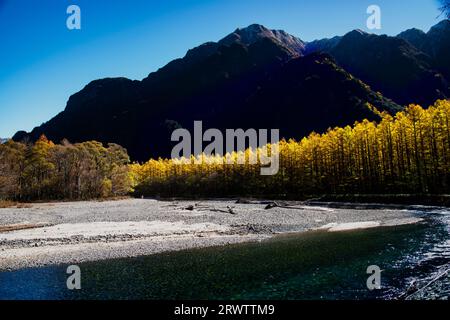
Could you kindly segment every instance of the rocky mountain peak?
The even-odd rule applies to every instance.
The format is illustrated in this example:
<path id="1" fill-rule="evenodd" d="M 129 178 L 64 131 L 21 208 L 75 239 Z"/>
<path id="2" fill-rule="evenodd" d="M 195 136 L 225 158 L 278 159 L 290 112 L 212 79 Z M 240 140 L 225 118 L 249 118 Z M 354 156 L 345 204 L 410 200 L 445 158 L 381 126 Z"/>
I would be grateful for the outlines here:
<path id="1" fill-rule="evenodd" d="M 239 28 L 218 42 L 222 45 L 230 45 L 234 43 L 239 43 L 243 44 L 247 46 L 251 45 L 265 38 L 270 39 L 286 47 L 292 51 L 298 54 L 302 55 L 305 49 L 305 42 L 298 38 L 282 30 L 271 30 L 259 24 L 253 24 L 245 28 Z"/>

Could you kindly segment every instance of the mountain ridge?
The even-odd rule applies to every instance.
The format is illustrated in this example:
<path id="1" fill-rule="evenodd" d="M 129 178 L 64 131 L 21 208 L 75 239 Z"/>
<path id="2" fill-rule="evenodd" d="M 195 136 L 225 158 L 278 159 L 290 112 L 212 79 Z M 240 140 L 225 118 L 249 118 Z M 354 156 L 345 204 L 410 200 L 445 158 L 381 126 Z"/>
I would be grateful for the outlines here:
<path id="1" fill-rule="evenodd" d="M 195 120 L 204 120 L 206 126 L 222 129 L 239 126 L 245 128 L 280 128 L 283 137 L 299 139 L 312 131 L 325 131 L 330 127 L 350 124 L 364 118 L 374 120 L 378 119 L 375 113 L 367 108 L 367 102 L 392 114 L 402 109 L 397 103 L 375 91 L 348 71 L 332 54 L 336 47 L 340 45 L 345 37 L 336 37 L 318 43 L 314 43 L 316 49 L 311 50 L 311 44 L 280 30 L 271 30 L 254 23 L 247 28 L 237 30 L 216 42 L 208 42 L 189 50 L 183 58 L 175 59 L 140 81 L 123 78 L 110 78 L 94 80 L 69 98 L 65 110 L 47 122 L 28 133 L 20 131 L 14 136 L 14 140 L 36 140 L 42 134 L 55 141 L 66 139 L 72 142 L 91 140 L 117 143 L 127 148 L 133 159 L 143 161 L 151 157 L 168 156 L 171 150 L 170 135 L 174 128 L 191 126 Z M 360 31 L 351 31 L 349 37 L 365 37 L 370 35 Z M 333 52 L 323 54 L 318 51 Z"/>

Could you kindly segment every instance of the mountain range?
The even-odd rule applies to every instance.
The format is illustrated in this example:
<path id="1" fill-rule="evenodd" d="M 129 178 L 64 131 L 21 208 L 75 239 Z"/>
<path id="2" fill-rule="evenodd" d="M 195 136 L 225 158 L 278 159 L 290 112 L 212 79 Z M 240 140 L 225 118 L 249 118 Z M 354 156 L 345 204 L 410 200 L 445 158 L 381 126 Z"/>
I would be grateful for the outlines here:
<path id="1" fill-rule="evenodd" d="M 445 19 L 426 33 L 414 29 L 406 31 L 395 37 L 369 34 L 359 30 L 352 31 L 341 37 L 306 42 L 281 30 L 272 30 L 257 24 L 236 30 L 219 41 L 206 43 L 188 51 L 185 57 L 174 60 L 141 81 L 118 78 L 95 80 L 69 98 L 65 110 L 52 119 L 28 133 L 21 130 L 12 138 L 17 141 L 34 140 L 43 134 L 53 141 L 67 139 L 72 142 L 91 140 L 117 143 L 127 148 L 133 160 L 145 161 L 150 157 L 168 157 L 173 146 L 170 137 L 173 130 L 180 127 L 191 129 L 195 120 L 202 120 L 204 128 L 279 128 L 282 137 L 298 139 L 313 131 L 322 132 L 331 127 L 348 125 L 361 119 L 377 120 L 378 116 L 369 105 L 393 114 L 409 103 L 418 103 L 427 106 L 436 100 L 450 97 L 448 58 L 450 54 L 449 46 L 450 24 Z"/>

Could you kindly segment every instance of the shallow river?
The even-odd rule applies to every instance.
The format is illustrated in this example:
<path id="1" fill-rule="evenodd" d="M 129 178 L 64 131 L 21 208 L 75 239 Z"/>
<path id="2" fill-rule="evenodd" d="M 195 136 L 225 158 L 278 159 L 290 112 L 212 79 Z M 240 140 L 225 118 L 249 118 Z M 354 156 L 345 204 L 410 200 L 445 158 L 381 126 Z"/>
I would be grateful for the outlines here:
<path id="1" fill-rule="evenodd" d="M 441 209 L 417 210 L 417 216 L 426 218 L 424 222 L 414 225 L 380 228 L 336 233 L 314 232 L 278 236 L 267 241 L 154 255 L 145 257 L 93 262 L 79 264 L 81 269 L 82 289 L 78 291 L 69 291 L 66 285 L 66 265 L 27 269 L 10 272 L 0 272 L 0 299 L 224 299 L 395 299 L 407 290 L 411 281 L 416 280 L 416 287 L 421 288 L 428 284 L 426 288 L 412 295 L 407 299 L 445 299 L 450 297 L 450 275 L 429 284 L 436 277 L 450 268 L 450 211 Z M 371 264 L 378 266 L 383 270 L 381 274 L 381 289 L 369 291 L 365 282 L 369 276 L 366 271 Z"/>

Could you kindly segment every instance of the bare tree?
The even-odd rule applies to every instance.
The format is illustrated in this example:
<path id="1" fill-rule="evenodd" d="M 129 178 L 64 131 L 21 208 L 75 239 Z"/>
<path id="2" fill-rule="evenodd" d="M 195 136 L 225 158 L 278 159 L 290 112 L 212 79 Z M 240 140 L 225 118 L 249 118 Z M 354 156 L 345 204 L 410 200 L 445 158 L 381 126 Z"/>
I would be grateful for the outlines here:
<path id="1" fill-rule="evenodd" d="M 450 0 L 439 0 L 440 4 L 440 9 L 444 15 L 446 15 L 447 18 L 450 18 Z"/>

